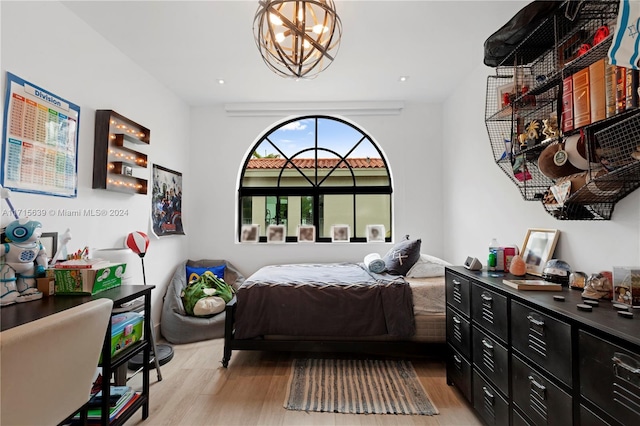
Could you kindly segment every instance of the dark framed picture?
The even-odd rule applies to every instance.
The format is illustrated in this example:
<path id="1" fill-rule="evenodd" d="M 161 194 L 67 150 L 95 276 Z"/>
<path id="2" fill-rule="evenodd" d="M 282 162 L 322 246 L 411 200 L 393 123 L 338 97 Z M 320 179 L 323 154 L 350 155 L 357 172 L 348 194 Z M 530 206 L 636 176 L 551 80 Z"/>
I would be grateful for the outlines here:
<path id="1" fill-rule="evenodd" d="M 177 172 L 161 166 L 153 164 L 152 215 L 153 232 L 158 236 L 162 236 L 179 234 L 184 235 L 182 216 L 182 173 Z"/>
<path id="2" fill-rule="evenodd" d="M 40 238 L 40 241 L 43 247 L 47 254 L 48 264 L 56 253 L 57 249 L 58 233 L 56 232 L 43 232 Z"/>

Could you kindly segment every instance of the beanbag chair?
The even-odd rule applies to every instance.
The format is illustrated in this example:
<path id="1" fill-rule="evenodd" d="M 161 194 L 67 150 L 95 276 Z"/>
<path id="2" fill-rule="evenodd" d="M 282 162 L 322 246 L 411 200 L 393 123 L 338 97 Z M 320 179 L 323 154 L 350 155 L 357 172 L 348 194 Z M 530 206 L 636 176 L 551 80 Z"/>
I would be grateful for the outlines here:
<path id="1" fill-rule="evenodd" d="M 236 290 L 244 282 L 245 278 L 234 265 L 224 260 L 188 260 L 178 265 L 165 294 L 161 317 L 161 332 L 165 339 L 171 343 L 178 344 L 187 343 L 224 337 L 225 313 L 224 311 L 214 315 L 201 317 L 188 315 L 184 307 L 181 297 L 182 291 L 187 287 L 187 266 L 190 272 L 224 265 L 224 281 Z"/>

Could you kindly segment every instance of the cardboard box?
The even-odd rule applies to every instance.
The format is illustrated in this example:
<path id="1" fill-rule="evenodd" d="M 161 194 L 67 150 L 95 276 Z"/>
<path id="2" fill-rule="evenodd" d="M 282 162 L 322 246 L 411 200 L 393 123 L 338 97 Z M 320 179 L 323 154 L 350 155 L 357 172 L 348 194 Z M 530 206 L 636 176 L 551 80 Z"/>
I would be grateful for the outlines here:
<path id="1" fill-rule="evenodd" d="M 37 287 L 39 291 L 43 293 L 44 296 L 49 296 L 55 294 L 55 279 L 52 277 L 45 277 L 36 279 L 37 283 Z"/>
<path id="2" fill-rule="evenodd" d="M 613 280 L 614 294 L 613 301 L 617 303 L 621 303 L 636 306 L 640 306 L 640 266 L 635 267 L 613 267 Z"/>
<path id="3" fill-rule="evenodd" d="M 113 263 L 106 266 L 101 266 L 92 268 L 74 269 L 54 269 L 55 277 L 55 286 L 54 290 L 56 295 L 78 295 L 95 294 L 121 285 L 126 267 L 126 263 Z"/>

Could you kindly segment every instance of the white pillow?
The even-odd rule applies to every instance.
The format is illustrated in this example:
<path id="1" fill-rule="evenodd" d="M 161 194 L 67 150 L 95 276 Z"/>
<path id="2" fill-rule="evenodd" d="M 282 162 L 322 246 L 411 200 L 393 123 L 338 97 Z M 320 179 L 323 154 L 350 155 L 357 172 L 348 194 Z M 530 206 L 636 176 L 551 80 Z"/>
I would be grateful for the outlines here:
<path id="1" fill-rule="evenodd" d="M 444 276 L 444 270 L 445 266 L 451 266 L 450 263 L 436 257 L 420 253 L 420 257 L 407 273 L 406 276 L 410 278 L 423 278 Z"/>
<path id="2" fill-rule="evenodd" d="M 193 308 L 194 314 L 196 316 L 207 316 L 216 314 L 224 311 L 226 305 L 225 301 L 221 298 L 216 296 L 211 296 L 209 297 L 204 297 L 197 301 Z"/>

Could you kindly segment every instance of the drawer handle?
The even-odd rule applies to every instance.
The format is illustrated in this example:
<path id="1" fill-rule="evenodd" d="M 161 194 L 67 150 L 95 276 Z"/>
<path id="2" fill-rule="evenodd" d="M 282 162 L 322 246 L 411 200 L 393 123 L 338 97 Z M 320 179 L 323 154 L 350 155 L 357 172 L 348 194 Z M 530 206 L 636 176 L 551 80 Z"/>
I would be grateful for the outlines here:
<path id="1" fill-rule="evenodd" d="M 615 355 L 612 359 L 612 360 L 614 364 L 614 368 L 618 368 L 619 367 L 626 370 L 627 371 L 632 374 L 634 374 L 640 376 L 640 368 L 632 366 L 624 362 L 622 358 L 629 358 L 629 357 L 623 354 L 619 353 L 615 353 Z"/>
<path id="2" fill-rule="evenodd" d="M 453 279 L 453 282 L 454 286 L 460 286 L 461 284 L 461 282 L 455 279 Z"/>
<path id="3" fill-rule="evenodd" d="M 537 326 L 542 327 L 543 327 L 545 323 L 544 322 L 543 320 L 539 320 L 535 318 L 531 315 L 528 315 L 527 318 L 529 321 L 531 323 Z"/>
<path id="4" fill-rule="evenodd" d="M 453 322 L 459 325 L 460 324 L 461 324 L 460 318 L 459 320 L 458 317 L 454 316 L 452 318 Z"/>
<path id="5" fill-rule="evenodd" d="M 483 386 L 482 388 L 484 393 L 487 397 L 491 398 L 492 402 L 494 398 L 494 396 L 489 390 L 486 386 Z"/>
<path id="6" fill-rule="evenodd" d="M 484 301 L 491 302 L 493 300 L 491 295 L 489 293 L 483 292 L 481 295 L 481 297 Z"/>
<path id="7" fill-rule="evenodd" d="M 529 375 L 528 378 L 533 386 L 536 388 L 537 392 L 543 395 L 543 397 L 546 390 L 546 387 L 541 384 L 537 382 L 533 376 Z"/>
<path id="8" fill-rule="evenodd" d="M 486 339 L 482 339 L 482 342 L 483 346 L 489 350 L 493 350 L 494 348 L 494 346 Z"/>
<path id="9" fill-rule="evenodd" d="M 455 354 L 453 356 L 455 362 L 459 364 L 463 363 L 462 362 L 461 358 L 459 358 L 459 356 Z"/>

